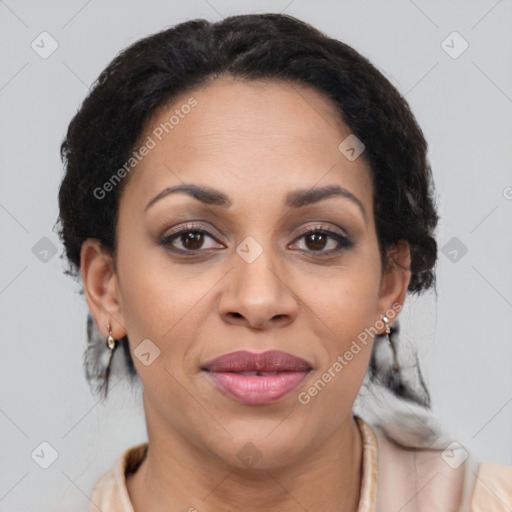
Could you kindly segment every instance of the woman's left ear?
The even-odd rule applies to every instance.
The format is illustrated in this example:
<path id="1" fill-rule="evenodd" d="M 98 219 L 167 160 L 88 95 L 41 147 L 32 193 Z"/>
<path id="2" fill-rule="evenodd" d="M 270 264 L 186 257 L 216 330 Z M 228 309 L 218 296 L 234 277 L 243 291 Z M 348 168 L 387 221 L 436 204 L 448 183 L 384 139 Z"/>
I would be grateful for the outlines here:
<path id="1" fill-rule="evenodd" d="M 410 265 L 411 265 L 410 249 L 409 245 L 406 241 L 402 240 L 392 245 L 388 250 L 388 263 L 385 267 L 381 280 L 379 298 L 378 319 L 380 319 L 382 314 L 391 309 L 396 310 L 403 307 L 411 277 Z M 390 325 L 395 320 L 390 319 Z"/>

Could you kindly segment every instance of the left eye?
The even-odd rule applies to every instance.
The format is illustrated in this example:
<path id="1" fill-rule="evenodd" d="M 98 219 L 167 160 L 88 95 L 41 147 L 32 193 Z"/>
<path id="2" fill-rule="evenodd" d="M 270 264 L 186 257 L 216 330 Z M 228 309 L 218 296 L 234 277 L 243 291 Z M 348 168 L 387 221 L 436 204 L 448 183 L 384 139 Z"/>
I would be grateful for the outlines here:
<path id="1" fill-rule="evenodd" d="M 304 244 L 306 247 L 306 251 L 330 253 L 339 251 L 352 246 L 353 245 L 347 237 L 331 231 L 323 229 L 313 229 L 302 234 L 297 240 L 301 240 L 304 239 Z"/>

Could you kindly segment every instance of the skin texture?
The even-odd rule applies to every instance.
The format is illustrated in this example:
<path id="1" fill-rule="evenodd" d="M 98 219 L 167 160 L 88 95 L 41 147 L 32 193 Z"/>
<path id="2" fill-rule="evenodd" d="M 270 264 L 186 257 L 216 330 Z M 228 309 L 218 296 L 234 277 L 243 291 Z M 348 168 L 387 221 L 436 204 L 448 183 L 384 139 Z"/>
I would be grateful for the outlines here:
<path id="1" fill-rule="evenodd" d="M 373 217 L 373 192 L 371 174 L 362 156 L 350 162 L 337 148 L 349 133 L 330 101 L 311 88 L 272 81 L 238 81 L 225 77 L 180 97 L 155 114 L 141 135 L 141 142 L 192 96 L 198 103 L 133 170 L 121 197 L 117 230 L 118 248 L 117 262 L 92 238 L 82 245 L 81 266 L 88 304 L 105 338 L 109 322 L 117 339 L 128 333 L 132 352 L 146 338 L 160 348 L 160 354 L 149 367 L 133 357 L 142 384 L 149 445 L 147 460 L 126 480 L 135 511 L 152 510 L 244 511 L 357 510 L 361 472 L 361 440 L 351 409 L 368 367 L 373 339 L 306 406 L 298 402 L 298 393 L 309 388 L 347 350 L 360 332 L 376 323 L 387 310 L 404 302 L 411 273 L 395 266 L 383 273 Z M 226 353 L 241 349 L 258 352 L 276 348 L 307 360 L 313 369 L 297 390 L 276 402 L 263 405 L 240 404 L 220 392 L 200 368 L 204 363 Z M 283 204 L 288 191 L 338 184 L 358 198 L 366 211 L 366 219 L 356 203 L 336 195 L 297 209 Z M 146 204 L 166 187 L 192 182 L 222 191 L 233 202 L 229 208 L 204 203 L 182 193 L 168 195 L 145 210 Z M 211 234 L 191 243 L 179 236 L 165 248 L 158 241 L 191 221 Z M 333 238 L 320 242 L 302 232 L 319 226 L 348 237 L 353 246 L 328 254 L 340 244 Z M 250 264 L 235 249 L 248 237 L 254 238 L 264 251 Z M 251 442 L 262 458 L 250 468 L 236 454 Z M 393 257 L 405 265 L 410 263 L 407 245 L 397 245 Z"/>

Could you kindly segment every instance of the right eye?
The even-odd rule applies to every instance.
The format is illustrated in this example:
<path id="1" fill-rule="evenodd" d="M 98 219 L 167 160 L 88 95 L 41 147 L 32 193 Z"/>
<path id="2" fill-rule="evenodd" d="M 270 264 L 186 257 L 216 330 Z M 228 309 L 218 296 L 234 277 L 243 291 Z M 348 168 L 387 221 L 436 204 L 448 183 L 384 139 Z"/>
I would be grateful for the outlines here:
<path id="1" fill-rule="evenodd" d="M 160 240 L 160 244 L 169 250 L 181 253 L 195 253 L 201 250 L 210 250 L 216 248 L 212 246 L 204 248 L 205 242 L 208 238 L 216 242 L 212 235 L 201 227 L 196 225 L 191 224 L 184 227 L 176 232 L 166 235 Z"/>

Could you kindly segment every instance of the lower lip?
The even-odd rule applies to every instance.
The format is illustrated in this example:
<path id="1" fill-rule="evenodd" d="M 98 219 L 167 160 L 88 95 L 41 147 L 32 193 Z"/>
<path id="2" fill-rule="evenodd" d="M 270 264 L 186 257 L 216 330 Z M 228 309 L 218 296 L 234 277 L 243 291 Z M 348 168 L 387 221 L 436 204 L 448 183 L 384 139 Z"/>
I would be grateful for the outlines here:
<path id="1" fill-rule="evenodd" d="M 270 375 L 252 376 L 242 375 L 232 372 L 208 372 L 213 382 L 220 390 L 230 397 L 240 402 L 247 404 L 265 404 L 275 402 L 289 393 L 299 385 L 309 372 L 307 371 L 300 371 L 298 372 L 285 372 L 278 374 Z"/>

